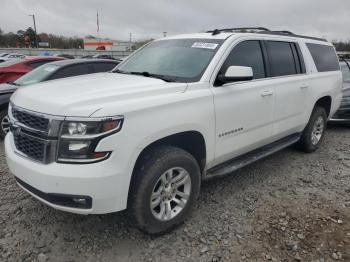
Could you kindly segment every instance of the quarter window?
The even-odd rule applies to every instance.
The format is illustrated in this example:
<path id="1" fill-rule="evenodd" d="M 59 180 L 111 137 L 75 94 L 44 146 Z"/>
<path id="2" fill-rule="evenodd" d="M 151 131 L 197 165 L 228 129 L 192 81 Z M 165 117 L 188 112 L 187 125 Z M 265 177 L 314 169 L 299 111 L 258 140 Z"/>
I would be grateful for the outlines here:
<path id="1" fill-rule="evenodd" d="M 296 61 L 297 57 L 295 57 L 293 53 L 292 44 L 288 42 L 271 41 L 267 41 L 266 44 L 271 70 L 271 76 L 274 77 L 281 76 L 292 75 L 296 74 L 300 72 L 300 66 L 299 61 Z M 298 62 L 298 67 L 296 66 Z"/>
<path id="2" fill-rule="evenodd" d="M 258 79 L 266 77 L 264 60 L 263 57 L 261 46 L 259 41 L 252 40 L 250 41 L 245 41 L 240 43 L 233 49 L 224 63 L 221 69 L 219 74 L 224 74 L 229 66 L 242 66 L 251 67 L 253 70 L 254 79 Z"/>
<path id="3" fill-rule="evenodd" d="M 336 54 L 334 49 L 332 46 L 308 43 L 306 44 L 312 56 L 318 71 L 319 72 L 336 71 L 340 70 L 339 61 Z"/>

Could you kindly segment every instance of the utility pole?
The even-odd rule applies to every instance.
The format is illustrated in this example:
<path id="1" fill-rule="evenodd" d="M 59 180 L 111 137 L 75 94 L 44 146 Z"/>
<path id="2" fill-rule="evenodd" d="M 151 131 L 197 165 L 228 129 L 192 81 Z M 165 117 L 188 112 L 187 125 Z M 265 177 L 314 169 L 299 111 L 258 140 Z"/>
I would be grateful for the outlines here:
<path id="1" fill-rule="evenodd" d="M 129 45 L 129 49 L 131 52 L 132 48 L 132 34 L 130 31 Z"/>
<path id="2" fill-rule="evenodd" d="M 36 48 L 40 47 L 38 45 L 37 31 L 36 28 L 35 15 L 34 14 L 30 14 L 27 16 L 32 16 L 33 20 L 34 27 L 35 35 Z"/>

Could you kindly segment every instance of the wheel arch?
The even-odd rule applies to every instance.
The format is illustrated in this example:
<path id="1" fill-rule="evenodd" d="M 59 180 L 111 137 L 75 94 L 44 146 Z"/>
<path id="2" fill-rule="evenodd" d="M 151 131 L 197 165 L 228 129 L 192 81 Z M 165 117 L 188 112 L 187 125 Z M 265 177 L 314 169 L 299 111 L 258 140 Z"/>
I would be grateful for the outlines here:
<path id="1" fill-rule="evenodd" d="M 330 116 L 332 105 L 332 97 L 330 95 L 326 95 L 322 97 L 317 100 L 314 106 L 314 108 L 317 106 L 324 108 L 326 110 L 327 116 L 328 117 Z"/>
<path id="2" fill-rule="evenodd" d="M 0 103 L 0 111 L 2 111 L 8 108 L 9 104 L 9 102 L 5 102 L 7 103 Z"/>
<path id="3" fill-rule="evenodd" d="M 135 171 L 139 168 L 142 161 L 147 154 L 155 148 L 161 146 L 172 146 L 180 148 L 186 151 L 192 155 L 196 160 L 199 166 L 202 174 L 206 165 L 207 151 L 205 139 L 202 133 L 195 130 L 191 130 L 187 131 L 180 132 L 163 137 L 156 140 L 150 143 L 142 149 L 138 156 L 134 165 L 132 175 L 130 181 L 128 196 L 128 205 L 129 207 L 130 195 L 132 194 L 132 190 L 134 186 L 135 180 Z"/>

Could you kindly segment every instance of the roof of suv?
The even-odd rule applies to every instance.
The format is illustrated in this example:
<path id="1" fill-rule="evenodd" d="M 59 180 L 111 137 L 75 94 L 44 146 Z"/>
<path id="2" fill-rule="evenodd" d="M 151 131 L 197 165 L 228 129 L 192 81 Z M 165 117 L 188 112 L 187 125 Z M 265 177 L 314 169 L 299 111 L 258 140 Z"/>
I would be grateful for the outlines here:
<path id="1" fill-rule="evenodd" d="M 216 29 L 208 31 L 204 33 L 186 34 L 174 36 L 167 37 L 166 39 L 181 39 L 185 38 L 206 39 L 222 39 L 224 40 L 233 35 L 248 35 L 246 34 L 253 35 L 266 35 L 283 37 L 296 38 L 308 39 L 317 41 L 328 42 L 326 39 L 308 36 L 298 35 L 286 30 L 282 31 L 272 31 L 266 28 L 260 27 L 249 27 L 245 28 L 236 28 Z"/>
<path id="2" fill-rule="evenodd" d="M 216 34 L 218 35 L 213 35 L 210 33 L 200 33 L 184 34 L 172 36 L 170 36 L 163 39 L 190 39 L 188 38 L 197 39 L 225 39 L 232 35 L 234 35 L 234 33 L 230 33 L 224 32 L 226 33 Z"/>

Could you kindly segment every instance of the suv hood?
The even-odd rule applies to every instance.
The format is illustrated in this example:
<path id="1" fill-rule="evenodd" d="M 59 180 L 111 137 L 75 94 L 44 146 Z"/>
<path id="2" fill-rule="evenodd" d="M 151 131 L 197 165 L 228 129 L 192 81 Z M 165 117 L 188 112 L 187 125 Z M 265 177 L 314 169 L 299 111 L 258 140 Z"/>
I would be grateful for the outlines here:
<path id="1" fill-rule="evenodd" d="M 114 73 L 100 73 L 57 80 L 45 82 L 19 88 L 10 99 L 17 106 L 30 110 L 43 113 L 62 116 L 79 116 L 86 117 L 90 116 L 95 112 L 104 107 L 105 104 L 117 104 L 122 101 L 124 105 L 127 100 L 131 100 L 174 93 L 180 93 L 185 91 L 187 84 L 181 83 L 169 83 L 159 79 L 152 78 L 135 75 L 130 75 Z M 117 112 L 117 114 L 125 112 Z"/>

